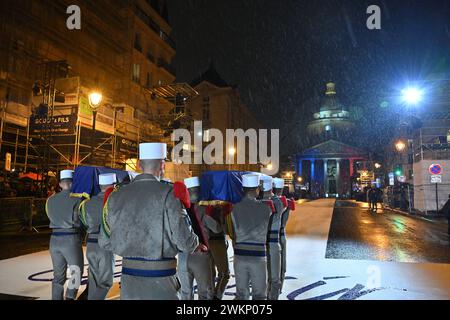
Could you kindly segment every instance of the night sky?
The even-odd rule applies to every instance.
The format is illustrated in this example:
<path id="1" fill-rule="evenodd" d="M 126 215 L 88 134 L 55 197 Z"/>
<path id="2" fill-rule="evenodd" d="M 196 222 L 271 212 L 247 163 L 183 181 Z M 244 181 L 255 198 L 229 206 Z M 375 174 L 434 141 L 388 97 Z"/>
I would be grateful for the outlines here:
<path id="1" fill-rule="evenodd" d="M 197 77 L 214 61 L 217 70 L 228 83 L 238 86 L 242 97 L 267 128 L 280 128 L 283 143 L 289 143 L 296 151 L 309 146 L 309 141 L 305 133 L 305 126 L 311 119 L 313 112 L 318 111 L 325 89 L 326 82 L 332 81 L 336 82 L 338 96 L 341 102 L 350 107 L 359 117 L 359 134 L 353 145 L 366 147 L 370 141 L 371 151 L 379 151 L 387 142 L 390 137 L 386 133 L 390 128 L 395 127 L 394 112 L 400 90 L 410 81 L 448 78 L 450 65 L 450 0 L 409 1 L 387 0 L 383 1 L 311 0 L 296 1 L 284 0 L 182 0 L 169 0 L 169 14 L 177 49 L 176 64 L 178 81 L 188 82 Z M 382 14 L 381 30 L 368 30 L 366 26 L 366 8 L 372 4 L 380 5 Z M 387 107 L 379 107 L 383 101 L 388 103 Z"/>

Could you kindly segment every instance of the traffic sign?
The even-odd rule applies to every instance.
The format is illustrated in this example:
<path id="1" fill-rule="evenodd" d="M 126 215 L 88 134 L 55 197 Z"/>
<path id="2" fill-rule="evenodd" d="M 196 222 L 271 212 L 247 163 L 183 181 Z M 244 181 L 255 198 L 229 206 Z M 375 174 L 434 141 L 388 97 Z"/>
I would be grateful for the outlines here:
<path id="1" fill-rule="evenodd" d="M 438 175 L 442 173 L 442 166 L 439 164 L 431 164 L 429 167 L 429 173 L 433 175 Z"/>
<path id="2" fill-rule="evenodd" d="M 440 175 L 431 175 L 431 183 L 442 183 L 442 176 Z"/>

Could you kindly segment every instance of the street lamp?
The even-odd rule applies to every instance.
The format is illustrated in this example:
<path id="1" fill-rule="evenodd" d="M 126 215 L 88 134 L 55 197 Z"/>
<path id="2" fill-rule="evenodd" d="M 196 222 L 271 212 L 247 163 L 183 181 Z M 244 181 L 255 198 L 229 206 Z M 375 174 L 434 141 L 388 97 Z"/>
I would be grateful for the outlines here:
<path id="1" fill-rule="evenodd" d="M 300 184 L 302 182 L 302 178 L 300 175 L 298 178 L 297 176 L 297 180 Z"/>
<path id="2" fill-rule="evenodd" d="M 236 152 L 236 149 L 234 147 L 230 147 L 228 150 L 229 157 L 230 161 L 232 158 L 234 161 L 234 156 Z M 231 169 L 231 162 L 229 165 L 229 169 Z"/>
<path id="3" fill-rule="evenodd" d="M 89 94 L 89 104 L 91 108 L 95 110 L 96 109 L 99 107 L 102 100 L 102 94 L 99 92 L 95 91 Z"/>
<path id="4" fill-rule="evenodd" d="M 92 137 L 93 141 L 92 143 L 91 154 L 92 160 L 94 160 L 95 146 L 95 130 L 97 110 L 101 103 L 102 99 L 102 95 L 99 91 L 94 91 L 89 94 L 89 104 L 93 114 L 93 120 L 92 125 L 93 133 Z"/>
<path id="5" fill-rule="evenodd" d="M 381 168 L 381 164 L 377 163 L 374 164 L 374 165 L 376 169 L 377 169 Z"/>
<path id="6" fill-rule="evenodd" d="M 405 88 L 407 89 L 402 90 L 402 98 L 404 102 L 410 105 L 412 105 L 416 104 L 420 102 L 422 98 L 422 92 L 420 89 L 412 87 Z"/>
<path id="7" fill-rule="evenodd" d="M 402 140 L 398 140 L 395 144 L 395 147 L 398 152 L 402 152 L 406 147 L 405 141 L 404 143 Z"/>

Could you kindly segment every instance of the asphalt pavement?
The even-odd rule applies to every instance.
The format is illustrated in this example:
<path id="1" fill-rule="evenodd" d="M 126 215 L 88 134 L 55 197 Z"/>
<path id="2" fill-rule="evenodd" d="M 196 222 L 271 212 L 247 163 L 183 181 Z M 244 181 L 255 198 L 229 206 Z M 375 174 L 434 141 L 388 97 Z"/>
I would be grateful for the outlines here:
<path id="1" fill-rule="evenodd" d="M 450 263 L 450 238 L 447 234 L 447 223 L 442 221 L 430 221 L 397 213 L 390 210 L 378 209 L 376 213 L 370 212 L 366 204 L 352 201 L 336 201 L 332 217 L 327 245 L 326 258 L 339 259 L 374 260 L 382 261 L 411 262 Z"/>

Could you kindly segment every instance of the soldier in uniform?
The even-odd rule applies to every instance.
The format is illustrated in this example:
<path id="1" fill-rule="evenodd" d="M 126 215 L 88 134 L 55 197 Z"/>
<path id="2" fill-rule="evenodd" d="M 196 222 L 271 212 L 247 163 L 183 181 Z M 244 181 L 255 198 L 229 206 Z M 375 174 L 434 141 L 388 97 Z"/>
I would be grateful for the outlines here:
<path id="1" fill-rule="evenodd" d="M 80 198 L 70 197 L 73 175 L 73 170 L 62 170 L 60 173 L 60 180 L 59 185 L 62 191 L 49 197 L 46 203 L 46 212 L 50 221 L 50 227 L 52 231 L 49 248 L 53 266 L 54 276 L 52 282 L 52 300 L 64 300 L 64 285 L 66 280 L 67 267 L 69 267 L 71 277 L 69 281 L 65 296 L 67 300 L 74 300 L 77 294 L 83 272 L 83 262 L 82 239 L 78 214 L 78 208 L 80 204 Z"/>
<path id="2" fill-rule="evenodd" d="M 285 276 L 287 264 L 286 256 L 287 252 L 287 241 L 285 231 L 289 216 L 291 210 L 295 210 L 295 203 L 293 199 L 287 200 L 288 205 L 281 215 L 280 235 L 281 257 L 281 262 L 280 285 L 280 293 L 282 292 Z M 274 191 L 277 194 L 282 194 L 282 189 L 276 187 Z"/>
<path id="3" fill-rule="evenodd" d="M 227 213 L 226 210 L 227 206 L 210 206 L 211 216 L 214 220 L 218 222 L 218 227 L 217 231 L 208 228 L 209 238 L 209 247 L 212 259 L 212 280 L 214 287 L 213 299 L 218 300 L 222 299 L 230 278 L 230 272 L 228 254 L 228 242 L 226 239 L 225 230 L 225 223 L 224 218 Z M 217 277 L 217 283 L 215 283 L 216 275 Z"/>
<path id="4" fill-rule="evenodd" d="M 103 205 L 106 190 L 111 187 L 117 182 L 115 173 L 99 174 L 99 183 L 101 192 L 89 200 L 87 199 L 80 204 L 80 219 L 87 230 L 88 235 L 87 244 L 87 252 L 86 254 L 89 265 L 88 282 L 88 300 L 104 300 L 113 283 L 114 271 L 114 254 L 110 251 L 101 248 L 98 244 L 98 238 L 100 230 L 100 226 L 102 221 Z"/>
<path id="5" fill-rule="evenodd" d="M 260 175 L 256 174 L 246 174 L 242 176 L 242 183 L 244 196 L 240 202 L 234 205 L 232 212 L 228 217 L 231 222 L 232 230 L 229 231 L 233 240 L 234 252 L 234 268 L 236 284 L 236 300 L 248 300 L 250 295 L 250 284 L 252 288 L 252 296 L 253 300 L 265 300 L 267 297 L 267 270 L 266 247 L 266 238 L 271 212 L 270 208 L 256 199 L 259 192 Z"/>
<path id="6" fill-rule="evenodd" d="M 140 143 L 139 148 L 140 169 L 144 172 L 137 176 L 132 182 L 117 189 L 110 194 L 103 209 L 102 230 L 99 237 L 99 246 L 106 248 L 110 248 L 113 253 L 123 257 L 121 283 L 121 299 L 178 300 L 180 286 L 176 273 L 177 261 L 175 257 L 180 251 L 189 253 L 198 250 L 205 250 L 204 245 L 199 245 L 198 238 L 192 230 L 190 220 L 180 201 L 175 198 L 172 186 L 159 182 L 164 174 L 167 146 L 163 143 Z"/>
<path id="7" fill-rule="evenodd" d="M 197 252 L 191 253 L 181 252 L 178 256 L 178 274 L 181 284 L 181 300 L 194 300 L 193 280 L 195 279 L 197 283 L 197 289 L 199 300 L 212 300 L 213 296 L 213 278 L 212 274 L 211 257 L 209 250 L 208 252 Z M 200 181 L 198 177 L 192 177 L 183 180 L 189 192 L 190 202 L 190 207 L 187 211 L 191 219 L 194 231 L 199 238 L 200 242 L 207 247 L 209 247 L 207 229 L 217 233 L 221 231 L 219 223 L 207 214 L 206 206 L 197 206 L 200 195 Z"/>
<path id="8" fill-rule="evenodd" d="M 267 244 L 268 254 L 267 258 L 268 262 L 267 264 L 268 270 L 268 300 L 277 300 L 280 293 L 281 283 L 280 284 L 281 262 L 281 249 L 279 241 L 279 237 L 281 221 L 281 216 L 285 208 L 284 207 L 278 195 L 274 195 L 272 192 L 273 183 L 278 182 L 277 178 L 273 179 L 269 176 L 262 176 L 263 184 L 263 201 L 271 200 L 275 208 L 275 212 L 271 215 L 267 235 Z"/>

